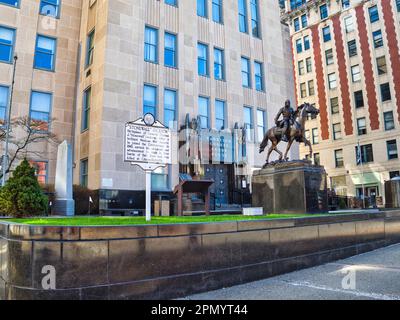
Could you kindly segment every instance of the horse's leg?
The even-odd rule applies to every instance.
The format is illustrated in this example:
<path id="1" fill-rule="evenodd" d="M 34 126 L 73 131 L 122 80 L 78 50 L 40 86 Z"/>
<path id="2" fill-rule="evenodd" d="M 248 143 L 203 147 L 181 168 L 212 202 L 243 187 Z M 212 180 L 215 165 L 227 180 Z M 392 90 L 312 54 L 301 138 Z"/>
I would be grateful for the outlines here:
<path id="1" fill-rule="evenodd" d="M 269 162 L 269 159 L 272 152 L 274 148 L 273 145 L 269 148 L 267 155 L 266 164 L 270 163 Z"/>
<path id="2" fill-rule="evenodd" d="M 287 146 L 284 156 L 284 160 L 287 161 L 288 159 L 287 155 L 288 155 L 289 150 L 290 150 L 292 145 L 294 141 L 294 137 L 291 137 L 291 138 L 288 143 Z"/>
<path id="3" fill-rule="evenodd" d="M 311 142 L 308 139 L 304 138 L 304 142 L 306 146 L 309 146 L 309 154 L 311 160 L 313 156 L 313 151 Z"/>
<path id="4" fill-rule="evenodd" d="M 278 142 L 275 140 L 273 143 L 273 150 L 278 153 L 280 157 L 279 156 L 279 161 L 282 161 L 283 157 L 283 153 L 277 148 Z"/>

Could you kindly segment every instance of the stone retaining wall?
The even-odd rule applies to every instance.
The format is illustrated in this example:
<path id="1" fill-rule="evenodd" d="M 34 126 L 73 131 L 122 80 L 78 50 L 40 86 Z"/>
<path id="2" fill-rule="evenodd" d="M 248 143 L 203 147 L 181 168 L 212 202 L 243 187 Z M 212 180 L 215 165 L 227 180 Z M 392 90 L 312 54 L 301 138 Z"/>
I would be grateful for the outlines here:
<path id="1" fill-rule="evenodd" d="M 252 281 L 344 258 L 394 243 L 400 242 L 400 211 L 389 211 L 376 214 L 357 214 L 289 219 L 172 225 L 97 227 L 43 227 L 0 223 L 0 299 L 169 299 Z M 56 271 L 56 290 L 42 290 L 42 268 L 48 265 L 54 266 Z"/>

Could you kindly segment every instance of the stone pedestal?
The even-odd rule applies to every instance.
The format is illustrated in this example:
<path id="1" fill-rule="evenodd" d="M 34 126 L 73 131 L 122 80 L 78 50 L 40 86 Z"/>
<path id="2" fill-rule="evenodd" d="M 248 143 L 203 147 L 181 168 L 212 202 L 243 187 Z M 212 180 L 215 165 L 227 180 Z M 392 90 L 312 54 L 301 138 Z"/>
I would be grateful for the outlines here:
<path id="1" fill-rule="evenodd" d="M 254 172 L 252 180 L 252 203 L 254 207 L 263 207 L 265 213 L 297 214 L 308 213 L 319 213 L 328 211 L 327 184 L 327 178 L 325 170 L 322 166 L 313 165 L 310 161 L 291 161 L 267 166 L 266 168 Z"/>

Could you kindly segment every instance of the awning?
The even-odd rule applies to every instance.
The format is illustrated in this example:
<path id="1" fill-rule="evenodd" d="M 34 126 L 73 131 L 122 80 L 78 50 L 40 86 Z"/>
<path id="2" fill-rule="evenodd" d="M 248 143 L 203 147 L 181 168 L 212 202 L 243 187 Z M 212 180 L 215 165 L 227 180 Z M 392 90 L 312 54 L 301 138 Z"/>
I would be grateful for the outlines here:
<path id="1" fill-rule="evenodd" d="M 352 179 L 354 185 L 360 185 L 365 184 L 363 185 L 372 184 L 380 184 L 381 182 L 381 180 L 380 173 L 372 172 L 367 172 L 369 173 L 359 174 L 355 174 L 351 175 L 351 179 Z"/>

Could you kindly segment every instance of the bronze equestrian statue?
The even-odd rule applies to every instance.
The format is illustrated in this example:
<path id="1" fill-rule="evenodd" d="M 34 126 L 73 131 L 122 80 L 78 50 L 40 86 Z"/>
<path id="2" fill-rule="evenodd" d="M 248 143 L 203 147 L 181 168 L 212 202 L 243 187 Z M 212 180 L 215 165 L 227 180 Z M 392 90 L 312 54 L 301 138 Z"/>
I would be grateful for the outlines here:
<path id="1" fill-rule="evenodd" d="M 290 102 L 287 100 L 284 107 L 280 109 L 275 119 L 277 126 L 272 128 L 267 131 L 260 145 L 260 154 L 264 151 L 270 140 L 272 144 L 268 151 L 266 162 L 267 165 L 272 151 L 276 151 L 280 156 L 279 161 L 283 160 L 287 161 L 288 159 L 287 155 L 294 141 L 303 142 L 310 148 L 310 158 L 312 158 L 312 146 L 310 141 L 305 138 L 305 124 L 308 114 L 318 115 L 320 111 L 309 103 L 305 103 L 298 107 L 296 111 L 292 112 L 293 109 L 290 106 Z M 288 142 L 285 154 L 283 154 L 276 146 L 285 139 Z M 279 119 L 280 115 L 283 115 L 283 121 L 287 123 L 279 123 Z"/>

